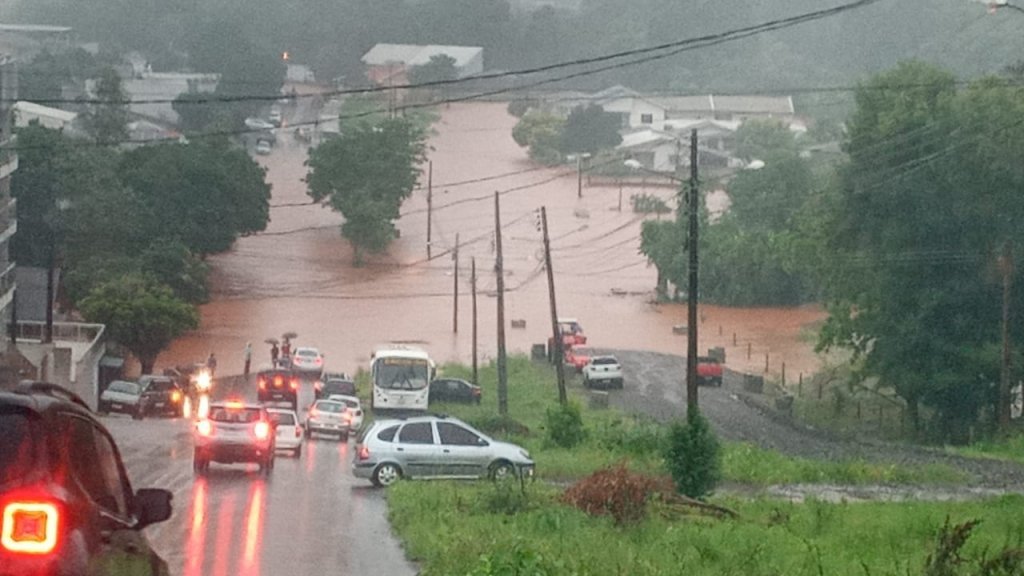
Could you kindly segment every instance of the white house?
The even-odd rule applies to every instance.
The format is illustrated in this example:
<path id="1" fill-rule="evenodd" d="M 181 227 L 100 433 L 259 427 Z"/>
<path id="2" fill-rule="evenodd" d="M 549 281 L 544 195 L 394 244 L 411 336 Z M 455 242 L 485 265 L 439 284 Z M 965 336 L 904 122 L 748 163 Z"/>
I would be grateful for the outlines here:
<path id="1" fill-rule="evenodd" d="M 698 164 L 703 167 L 714 168 L 738 168 L 743 166 L 743 162 L 731 154 L 731 147 L 726 143 L 734 132 L 725 127 L 711 125 L 703 121 L 695 121 L 680 130 L 659 130 L 644 128 L 623 135 L 623 142 L 616 148 L 641 164 L 646 170 L 665 173 L 674 173 L 690 165 L 689 138 L 689 131 L 694 128 L 698 128 Z"/>
<path id="2" fill-rule="evenodd" d="M 360 59 L 368 68 L 367 74 L 371 79 L 376 80 L 383 76 L 393 76 L 395 68 L 400 68 L 407 72 L 409 68 L 428 64 L 433 56 L 445 55 L 454 59 L 458 77 L 461 78 L 481 73 L 484 67 L 482 47 L 465 46 L 392 44 L 382 43 L 374 46 Z"/>
<path id="3" fill-rule="evenodd" d="M 180 95 L 191 90 L 198 92 L 210 93 L 215 90 L 220 78 L 220 74 L 182 73 L 161 73 L 143 72 L 139 77 L 123 79 L 122 86 L 125 94 L 131 101 L 129 108 L 133 113 L 160 121 L 174 124 L 178 123 L 178 115 L 173 109 L 171 102 Z"/>
<path id="4" fill-rule="evenodd" d="M 77 117 L 76 113 L 66 111 L 61 109 L 49 107 L 25 101 L 18 101 L 12 106 L 12 110 L 14 126 L 20 128 L 28 126 L 31 122 L 36 121 L 43 127 L 56 130 L 62 130 L 70 126 Z"/>

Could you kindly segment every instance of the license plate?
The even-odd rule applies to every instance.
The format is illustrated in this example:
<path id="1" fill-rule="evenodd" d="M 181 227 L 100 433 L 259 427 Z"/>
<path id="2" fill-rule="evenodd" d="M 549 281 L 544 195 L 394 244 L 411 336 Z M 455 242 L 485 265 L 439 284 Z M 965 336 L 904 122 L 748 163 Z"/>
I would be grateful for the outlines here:
<path id="1" fill-rule="evenodd" d="M 111 403 L 111 408 L 116 409 L 122 409 L 123 407 L 123 405 L 122 404 L 114 403 L 112 405 Z"/>
<path id="2" fill-rule="evenodd" d="M 165 406 L 165 403 L 163 402 L 159 402 L 155 403 L 155 405 L 156 408 L 161 408 Z"/>

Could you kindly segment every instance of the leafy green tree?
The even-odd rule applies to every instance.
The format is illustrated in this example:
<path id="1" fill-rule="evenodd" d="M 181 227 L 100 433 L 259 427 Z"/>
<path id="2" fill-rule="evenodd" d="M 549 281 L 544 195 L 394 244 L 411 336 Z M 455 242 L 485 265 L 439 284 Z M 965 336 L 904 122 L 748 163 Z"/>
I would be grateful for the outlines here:
<path id="1" fill-rule="evenodd" d="M 112 280 L 96 287 L 80 304 L 80 310 L 87 321 L 105 324 L 109 337 L 124 346 L 140 361 L 143 373 L 151 373 L 159 353 L 167 348 L 175 338 L 198 326 L 199 317 L 195 308 L 174 296 L 171 289 L 143 276 L 130 274 Z"/>
<path id="2" fill-rule="evenodd" d="M 736 133 L 736 152 L 737 156 L 747 161 L 758 159 L 764 160 L 768 155 L 796 155 L 798 148 L 793 133 L 788 129 L 787 125 L 776 119 L 748 119 L 742 123 Z"/>
<path id="3" fill-rule="evenodd" d="M 618 115 L 606 112 L 600 105 L 592 104 L 586 107 L 578 106 L 571 111 L 565 123 L 562 133 L 561 151 L 565 153 L 595 153 L 600 150 L 612 149 L 623 141 L 619 131 L 621 123 Z"/>
<path id="4" fill-rule="evenodd" d="M 121 163 L 121 174 L 124 183 L 133 190 L 152 213 L 161 216 L 152 226 L 153 236 L 180 240 L 193 254 L 203 255 L 227 250 L 238 236 L 263 230 L 269 218 L 270 185 L 265 182 L 265 171 L 240 148 L 233 146 L 224 140 L 204 139 L 195 143 L 185 144 L 173 143 L 142 147 L 126 153 Z"/>
<path id="5" fill-rule="evenodd" d="M 531 110 L 524 115 L 513 129 L 512 136 L 518 145 L 528 148 L 530 158 L 538 162 L 549 165 L 559 164 L 563 161 L 564 155 L 561 150 L 562 140 L 562 131 L 565 125 L 565 120 L 557 116 L 535 110 Z"/>
<path id="6" fill-rule="evenodd" d="M 343 214 L 346 220 L 340 233 L 353 244 L 355 263 L 362 264 L 364 251 L 375 252 L 383 251 L 395 236 L 394 221 L 398 219 L 401 202 L 410 195 L 418 180 L 421 165 L 425 159 L 424 132 L 405 119 L 388 119 L 377 125 L 362 124 L 313 149 L 307 162 L 309 169 L 307 177 L 308 193 L 313 200 L 329 206 Z"/>
<path id="7" fill-rule="evenodd" d="M 172 103 L 172 107 L 179 117 L 178 126 L 186 133 L 191 134 L 205 132 L 229 131 L 233 129 L 237 120 L 230 109 L 215 100 L 218 96 L 214 94 L 191 91 L 180 94 Z"/>
<path id="8" fill-rule="evenodd" d="M 657 274 L 657 291 L 660 297 L 664 298 L 668 297 L 668 285 L 671 281 L 677 286 L 682 285 L 685 266 L 685 246 L 686 232 L 684 227 L 678 219 L 663 221 L 656 221 L 650 220 L 644 221 L 642 225 L 640 250 L 656 268 Z"/>
<path id="9" fill-rule="evenodd" d="M 32 60 L 19 66 L 18 71 L 18 95 L 21 100 L 34 101 L 51 101 L 63 98 L 63 85 L 93 77 L 101 73 L 100 59 L 81 48 L 76 48 L 53 53 L 45 49 L 34 56 Z"/>
<path id="10" fill-rule="evenodd" d="M 412 84 L 419 84 L 443 81 L 453 80 L 458 77 L 458 72 L 456 66 L 456 60 L 452 57 L 446 54 L 437 54 L 432 56 L 427 64 L 415 66 L 410 70 L 409 79 Z"/>
<path id="11" fill-rule="evenodd" d="M 49 245 L 56 231 L 57 201 L 67 197 L 66 175 L 71 149 L 59 132 L 34 124 L 18 131 L 19 155 L 19 169 L 14 172 L 11 182 L 11 195 L 18 200 L 18 229 L 12 241 L 12 257 L 23 266 L 47 266 L 49 261 Z"/>
<path id="12" fill-rule="evenodd" d="M 665 462 L 674 481 L 678 492 L 692 498 L 701 499 L 711 494 L 721 478 L 721 452 L 720 445 L 708 422 L 697 410 L 688 412 L 685 422 L 674 422 L 670 429 L 665 455 Z"/>
<path id="13" fill-rule="evenodd" d="M 91 105 L 90 110 L 82 115 L 83 124 L 86 130 L 93 139 L 100 144 L 109 145 L 117 144 L 126 140 L 128 135 L 128 99 L 123 89 L 120 77 L 113 68 L 107 67 L 102 70 L 96 84 L 95 90 L 97 103 Z"/>

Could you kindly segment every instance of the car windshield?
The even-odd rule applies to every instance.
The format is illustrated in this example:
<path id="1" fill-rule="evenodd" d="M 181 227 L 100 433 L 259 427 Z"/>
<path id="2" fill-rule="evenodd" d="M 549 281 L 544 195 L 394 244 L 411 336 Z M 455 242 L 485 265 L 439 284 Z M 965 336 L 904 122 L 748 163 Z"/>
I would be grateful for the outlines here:
<path id="1" fill-rule="evenodd" d="M 209 419 L 215 422 L 228 423 L 249 423 L 258 421 L 260 418 L 260 410 L 257 408 L 246 408 L 216 407 L 211 408 Z"/>
<path id="2" fill-rule="evenodd" d="M 149 382 L 146 386 L 146 391 L 153 392 L 165 392 L 173 390 L 175 388 L 175 384 L 171 381 L 158 380 L 154 380 Z"/>
<path id="3" fill-rule="evenodd" d="M 289 413 L 271 412 L 270 414 L 271 420 L 275 422 L 280 425 L 294 425 L 296 422 L 295 416 L 293 414 Z"/>
<path id="4" fill-rule="evenodd" d="M 618 363 L 617 359 L 610 357 L 601 357 L 593 359 L 592 363 L 596 365 L 613 365 Z"/>
<path id="5" fill-rule="evenodd" d="M 139 394 L 139 386 L 134 383 L 122 381 L 116 381 L 111 383 L 108 389 L 114 392 L 117 392 L 135 395 Z"/>
<path id="6" fill-rule="evenodd" d="M 340 413 L 344 411 L 346 407 L 344 403 L 333 401 L 327 402 L 318 402 L 314 405 L 314 409 L 321 412 L 330 413 Z"/>
<path id="7" fill-rule="evenodd" d="M 347 398 L 335 396 L 331 398 L 331 400 L 345 404 L 348 408 L 357 409 L 360 407 L 360 400 L 353 398 Z"/>
<path id="8" fill-rule="evenodd" d="M 423 360 L 391 358 L 386 358 L 378 362 L 375 367 L 375 381 L 377 386 L 385 389 L 402 390 L 420 390 L 426 387 L 428 383 L 430 369 L 428 363 Z"/>
<path id="9" fill-rule="evenodd" d="M 299 356 L 308 357 L 314 357 L 319 356 L 317 352 L 311 349 L 300 349 L 295 353 Z"/>
<path id="10" fill-rule="evenodd" d="M 0 412 L 0 468 L 0 485 L 16 480 L 25 476 L 34 463 L 34 437 L 31 422 L 27 415 L 17 412 Z"/>

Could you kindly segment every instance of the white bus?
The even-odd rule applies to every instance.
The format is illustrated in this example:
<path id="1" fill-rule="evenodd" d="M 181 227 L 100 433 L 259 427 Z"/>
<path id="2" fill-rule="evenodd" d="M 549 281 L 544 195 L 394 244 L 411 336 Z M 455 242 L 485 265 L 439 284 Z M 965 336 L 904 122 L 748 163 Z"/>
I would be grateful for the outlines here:
<path id="1" fill-rule="evenodd" d="M 426 352 L 417 348 L 398 346 L 378 348 L 371 358 L 370 368 L 372 385 L 371 407 L 375 410 L 404 410 L 427 411 L 429 401 L 429 385 L 435 374 L 435 365 Z"/>

